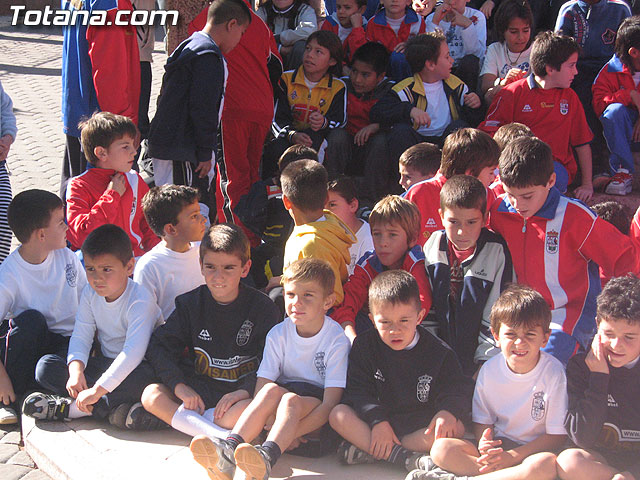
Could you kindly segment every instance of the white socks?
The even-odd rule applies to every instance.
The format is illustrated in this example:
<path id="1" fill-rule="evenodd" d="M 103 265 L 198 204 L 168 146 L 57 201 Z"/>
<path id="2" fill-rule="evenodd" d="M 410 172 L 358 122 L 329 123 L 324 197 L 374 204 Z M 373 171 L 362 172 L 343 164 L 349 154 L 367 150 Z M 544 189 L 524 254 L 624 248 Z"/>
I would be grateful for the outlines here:
<path id="1" fill-rule="evenodd" d="M 76 419 L 92 415 L 79 410 L 77 406 L 75 399 L 70 405 L 69 409 L 68 418 L 71 419 Z"/>
<path id="2" fill-rule="evenodd" d="M 176 429 L 188 435 L 194 436 L 199 435 L 205 435 L 209 437 L 215 437 L 225 439 L 230 431 L 213 424 L 214 408 L 208 409 L 201 415 L 195 411 L 186 409 L 182 403 L 171 420 L 171 426 Z"/>

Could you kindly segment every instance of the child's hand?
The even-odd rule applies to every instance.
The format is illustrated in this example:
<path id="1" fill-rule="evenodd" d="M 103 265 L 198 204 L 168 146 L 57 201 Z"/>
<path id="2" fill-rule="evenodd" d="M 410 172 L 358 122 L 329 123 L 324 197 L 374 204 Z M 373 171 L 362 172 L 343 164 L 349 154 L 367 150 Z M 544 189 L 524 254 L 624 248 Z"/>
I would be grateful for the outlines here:
<path id="1" fill-rule="evenodd" d="M 511 68 L 507 73 L 506 77 L 499 83 L 503 86 L 505 86 L 520 79 L 524 78 L 527 74 L 527 72 L 518 68 Z"/>
<path id="2" fill-rule="evenodd" d="M 412 5 L 413 10 L 419 15 L 423 17 L 428 16 L 432 12 L 435 5 L 435 0 L 413 0 Z"/>
<path id="3" fill-rule="evenodd" d="M 199 177 L 202 178 L 208 177 L 207 176 L 210 171 L 212 167 L 212 162 L 210 159 L 209 161 L 203 162 L 198 163 L 197 168 L 196 166 L 195 172 L 198 173 Z"/>
<path id="4" fill-rule="evenodd" d="M 363 128 L 355 134 L 354 139 L 354 144 L 359 145 L 357 146 L 362 146 L 369 140 L 370 136 L 378 132 L 379 130 L 379 123 L 373 123 Z"/>
<path id="5" fill-rule="evenodd" d="M 489 19 L 495 6 L 495 3 L 491 0 L 487 0 L 481 5 L 480 10 L 485 16 L 487 20 Z"/>
<path id="6" fill-rule="evenodd" d="M 66 388 L 70 396 L 74 399 L 78 397 L 79 393 L 83 391 L 89 389 L 83 372 L 70 372 L 70 375 L 66 385 Z"/>
<path id="7" fill-rule="evenodd" d="M 371 442 L 368 453 L 373 456 L 378 460 L 386 460 L 389 456 L 394 445 L 395 444 L 401 444 L 388 421 L 384 421 L 377 424 L 372 428 L 371 435 Z"/>
<path id="8" fill-rule="evenodd" d="M 429 127 L 431 123 L 431 119 L 427 112 L 417 108 L 418 107 L 413 107 L 410 112 L 410 117 L 413 122 L 415 126 L 424 126 Z"/>
<path id="9" fill-rule="evenodd" d="M 593 195 L 593 184 L 582 184 L 574 190 L 574 194 L 576 198 L 584 202 L 588 202 Z"/>
<path id="10" fill-rule="evenodd" d="M 304 146 L 311 147 L 313 143 L 312 140 L 308 134 L 301 132 L 296 132 L 291 138 L 292 144 L 299 144 Z"/>
<path id="11" fill-rule="evenodd" d="M 451 6 L 446 2 L 444 2 L 437 7 L 432 21 L 435 25 L 439 25 L 439 24 L 443 19 L 451 10 Z"/>
<path id="12" fill-rule="evenodd" d="M 105 393 L 106 391 L 103 387 L 95 386 L 84 390 L 79 393 L 76 398 L 76 404 L 79 410 L 86 413 L 91 414 L 89 407 L 96 403 Z"/>
<path id="13" fill-rule="evenodd" d="M 350 322 L 347 322 L 344 328 L 344 333 L 350 341 L 352 345 L 357 335 L 356 332 L 354 325 Z"/>
<path id="14" fill-rule="evenodd" d="M 265 288 L 265 292 L 269 293 L 268 292 L 277 287 L 280 286 L 281 276 L 275 276 L 270 279 L 269 280 L 267 285 Z"/>
<path id="15" fill-rule="evenodd" d="M 399 53 L 404 53 L 406 45 L 406 42 L 399 42 L 394 48 L 394 52 Z"/>
<path id="16" fill-rule="evenodd" d="M 425 432 L 425 436 L 432 432 L 434 433 L 434 439 L 445 438 L 453 438 L 460 437 L 464 434 L 464 430 L 460 431 L 456 417 L 446 410 L 441 410 L 433 417 Z"/>
<path id="17" fill-rule="evenodd" d="M 585 359 L 585 363 L 591 372 L 609 374 L 609 369 L 606 357 L 605 348 L 602 342 L 601 333 L 597 332 L 593 339 L 590 349 Z"/>
<path id="18" fill-rule="evenodd" d="M 452 18 L 450 22 L 452 26 L 459 26 L 465 29 L 472 25 L 472 21 L 467 17 L 460 13 L 452 9 L 451 12 L 453 14 Z"/>
<path id="19" fill-rule="evenodd" d="M 310 128 L 314 131 L 317 131 L 321 129 L 324 125 L 326 120 L 324 116 L 318 111 L 314 111 L 310 114 L 309 119 Z"/>
<path id="20" fill-rule="evenodd" d="M 622 472 L 620 472 L 614 475 L 611 480 L 635 480 L 635 477 L 630 472 L 626 471 Z"/>
<path id="21" fill-rule="evenodd" d="M 492 449 L 494 453 L 483 454 L 476 460 L 479 465 L 479 472 L 483 474 L 504 469 L 520 463 L 514 451 L 512 450 L 505 451 L 501 448 Z"/>
<path id="22" fill-rule="evenodd" d="M 110 182 L 107 187 L 107 190 L 113 190 L 117 192 L 121 197 L 125 193 L 126 189 L 126 180 L 124 174 L 118 172 L 112 176 Z"/>
<path id="23" fill-rule="evenodd" d="M 214 413 L 214 419 L 220 419 L 229 409 L 232 406 L 236 403 L 242 400 L 248 399 L 251 397 L 247 391 L 241 389 L 236 391 L 225 394 L 219 401 L 216 405 Z"/>
<path id="24" fill-rule="evenodd" d="M 182 400 L 186 409 L 196 411 L 201 415 L 204 413 L 205 407 L 204 403 L 202 399 L 197 392 L 196 392 L 191 388 L 183 383 L 178 383 L 174 390 L 175 396 Z"/>
<path id="25" fill-rule="evenodd" d="M 349 17 L 352 28 L 361 28 L 363 25 L 363 17 L 361 13 L 354 13 Z"/>
<path id="26" fill-rule="evenodd" d="M 481 455 L 484 455 L 490 453 L 499 453 L 498 450 L 502 452 L 502 448 L 498 447 L 502 444 L 501 440 L 493 440 L 493 432 L 491 428 L 488 428 L 483 431 L 483 433 L 478 443 L 478 450 Z"/>
<path id="27" fill-rule="evenodd" d="M 464 96 L 464 105 L 465 105 L 470 108 L 475 109 L 480 107 L 481 105 L 481 101 L 479 97 L 476 93 L 469 93 Z"/>
<path id="28" fill-rule="evenodd" d="M 2 370 L 0 374 L 0 404 L 7 405 L 7 406 L 16 401 L 16 396 L 13 388 L 12 383 L 8 375 L 4 370 L 0 363 L 0 370 Z"/>

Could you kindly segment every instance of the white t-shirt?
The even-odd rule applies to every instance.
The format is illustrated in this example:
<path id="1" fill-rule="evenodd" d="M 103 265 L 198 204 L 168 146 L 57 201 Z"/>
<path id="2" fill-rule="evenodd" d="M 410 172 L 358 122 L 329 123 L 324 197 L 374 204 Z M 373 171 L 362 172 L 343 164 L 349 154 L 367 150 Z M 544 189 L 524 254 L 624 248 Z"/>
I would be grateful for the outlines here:
<path id="1" fill-rule="evenodd" d="M 438 81 L 434 83 L 429 83 L 423 82 L 424 89 L 428 103 L 426 111 L 429 115 L 431 119 L 431 123 L 428 128 L 425 124 L 416 131 L 423 136 L 441 136 L 444 132 L 446 128 L 452 121 L 448 100 L 445 94 L 442 81 Z M 468 89 L 465 84 L 464 89 L 464 94 L 466 94 Z"/>
<path id="2" fill-rule="evenodd" d="M 340 38 L 341 42 L 344 42 L 348 36 L 349 36 L 353 29 L 352 27 L 350 28 L 346 28 L 344 27 L 340 24 L 338 24 L 338 37 Z"/>
<path id="3" fill-rule="evenodd" d="M 85 271 L 77 255 L 67 248 L 53 250 L 41 264 L 35 265 L 25 262 L 17 248 L 0 264 L 0 322 L 9 313 L 14 317 L 29 309 L 36 309 L 45 317 L 49 331 L 66 336 L 71 336 L 81 294 L 87 283 Z"/>
<path id="4" fill-rule="evenodd" d="M 153 249 L 142 256 L 136 264 L 133 277 L 135 282 L 144 286 L 150 291 L 161 310 L 164 319 L 168 318 L 175 308 L 175 298 L 205 283 L 199 264 L 199 242 L 193 243 L 188 251 L 180 253 L 169 249 L 164 241 L 160 241 Z"/>
<path id="5" fill-rule="evenodd" d="M 369 224 L 364 220 L 363 223 L 359 229 L 355 234 L 357 239 L 356 243 L 352 244 L 349 249 L 351 260 L 349 265 L 347 266 L 348 274 L 352 275 L 355 269 L 356 263 L 362 256 L 362 255 L 368 251 L 373 251 L 374 247 Z"/>
<path id="6" fill-rule="evenodd" d="M 510 370 L 503 355 L 499 354 L 486 362 L 481 368 L 476 383 L 472 408 L 472 418 L 475 423 L 494 425 L 494 437 L 505 437 L 520 443 L 528 443 L 543 434 L 565 434 L 564 421 L 567 410 L 567 391 L 565 370 L 562 363 L 546 352 L 542 352 L 536 368 L 525 374 L 516 374 Z"/>
<path id="7" fill-rule="evenodd" d="M 425 22 L 426 32 L 441 31 L 445 34 L 447 43 L 450 50 L 450 55 L 456 62 L 466 55 L 474 55 L 482 61 L 485 54 L 487 37 L 486 28 L 486 18 L 482 12 L 470 7 L 466 7 L 463 15 L 471 20 L 472 24 L 466 28 L 459 26 L 452 26 L 450 22 L 441 19 L 438 26 L 433 23 L 435 12 L 426 17 Z"/>
<path id="8" fill-rule="evenodd" d="M 400 28 L 404 20 L 404 16 L 398 19 L 391 19 L 387 17 L 386 19 L 387 23 L 392 29 L 396 35 L 397 35 Z"/>
<path id="9" fill-rule="evenodd" d="M 346 378 L 348 358 L 350 343 L 341 326 L 329 317 L 325 316 L 323 327 L 315 336 L 306 338 L 299 335 L 294 324 L 289 317 L 272 328 L 267 335 L 262 361 L 257 372 L 257 376 L 282 383 L 295 382 L 304 382 L 312 384 L 324 389 L 331 387 L 344 388 L 346 384 Z"/>
<path id="10" fill-rule="evenodd" d="M 487 74 L 491 74 L 495 75 L 499 78 L 505 78 L 510 69 L 515 68 L 529 72 L 530 70 L 530 60 L 531 46 L 520 53 L 514 53 L 508 50 L 504 42 L 494 42 L 487 49 L 486 55 L 481 69 L 480 76 Z"/>
<path id="11" fill-rule="evenodd" d="M 89 286 L 84 289 L 68 351 L 67 363 L 79 359 L 86 367 L 96 330 L 103 356 L 115 359 L 110 366 L 97 381 L 95 385 L 100 385 L 111 392 L 140 364 L 144 357 L 152 331 L 161 323 L 161 312 L 147 289 L 128 279 L 127 287 L 121 296 L 113 302 L 107 302 L 105 298 L 100 296 Z"/>

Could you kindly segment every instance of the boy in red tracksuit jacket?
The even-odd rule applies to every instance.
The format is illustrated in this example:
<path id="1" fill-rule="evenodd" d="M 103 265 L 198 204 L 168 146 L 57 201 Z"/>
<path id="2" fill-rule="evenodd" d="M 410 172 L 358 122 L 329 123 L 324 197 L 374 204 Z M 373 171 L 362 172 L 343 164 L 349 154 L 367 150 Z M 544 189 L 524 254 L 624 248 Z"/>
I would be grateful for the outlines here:
<path id="1" fill-rule="evenodd" d="M 128 235 L 131 241 L 134 256 L 139 257 L 156 245 L 160 240 L 152 231 L 146 221 L 141 206 L 141 200 L 148 190 L 146 183 L 135 171 L 131 170 L 137 150 L 135 143 L 138 133 L 136 126 L 129 118 L 107 112 L 98 112 L 82 124 L 81 139 L 83 149 L 91 168 L 82 174 L 72 179 L 67 188 L 67 217 L 68 225 L 67 238 L 74 249 L 79 249 L 88 235 L 99 226 L 106 224 L 114 224 L 122 228 Z"/>
<path id="2" fill-rule="evenodd" d="M 518 282 L 529 286 L 540 292 L 552 309 L 551 336 L 544 350 L 565 363 L 580 347 L 588 350 L 595 331 L 596 297 L 601 289 L 598 265 L 607 275 L 620 276 L 630 272 L 638 274 L 638 251 L 629 237 L 622 234 L 612 225 L 598 217 L 581 202 L 562 196 L 554 186 L 556 176 L 550 147 L 537 137 L 521 137 L 513 141 L 501 154 L 499 165 L 501 180 L 506 193 L 497 199 L 490 211 L 490 228 L 503 237 L 509 246 Z"/>
<path id="3" fill-rule="evenodd" d="M 403 2 L 399 2 L 395 0 L 382 0 L 383 8 L 367 22 L 366 40 L 382 43 L 391 54 L 389 77 L 397 82 L 413 75 L 404 55 L 405 43 L 409 38 L 425 32 L 425 24 L 423 18 Z"/>
<path id="4" fill-rule="evenodd" d="M 365 28 L 367 21 L 363 16 L 367 6 L 367 0 L 336 0 L 336 12 L 327 17 L 321 26 L 321 30 L 327 30 L 336 34 L 342 42 L 345 62 L 347 65 L 351 65 L 353 55 L 357 49 L 367 41 L 365 35 Z"/>
<path id="5" fill-rule="evenodd" d="M 397 196 L 391 195 L 384 198 L 375 205 L 369 218 L 375 251 L 366 253 L 358 262 L 354 272 L 343 286 L 344 300 L 330 316 L 344 327 L 345 333 L 352 341 L 356 336 L 355 322 L 357 314 L 367 302 L 369 285 L 378 274 L 387 270 L 401 269 L 410 272 L 418 283 L 422 307 L 427 313 L 431 306 L 431 290 L 424 263 L 424 254 L 416 242 L 420 226 L 420 213 L 414 204 Z"/>

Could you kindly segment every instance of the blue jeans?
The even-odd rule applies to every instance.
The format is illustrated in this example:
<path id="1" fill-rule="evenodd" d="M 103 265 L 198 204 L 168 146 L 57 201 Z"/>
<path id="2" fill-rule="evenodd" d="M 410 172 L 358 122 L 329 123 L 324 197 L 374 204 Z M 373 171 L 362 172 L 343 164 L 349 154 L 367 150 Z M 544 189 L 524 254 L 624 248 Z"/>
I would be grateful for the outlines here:
<path id="1" fill-rule="evenodd" d="M 634 125 L 638 119 L 638 112 L 634 109 L 618 103 L 614 103 L 609 105 L 600 117 L 601 122 L 603 126 L 603 133 L 610 152 L 609 166 L 613 175 L 620 168 L 626 169 L 632 174 L 634 170 L 634 164 L 632 152 L 632 138 Z"/>

